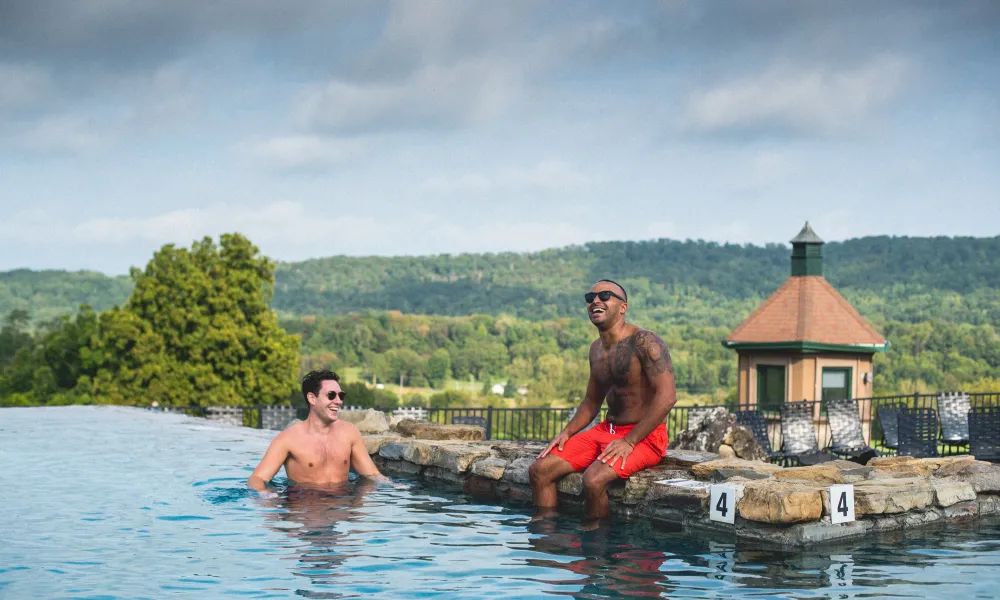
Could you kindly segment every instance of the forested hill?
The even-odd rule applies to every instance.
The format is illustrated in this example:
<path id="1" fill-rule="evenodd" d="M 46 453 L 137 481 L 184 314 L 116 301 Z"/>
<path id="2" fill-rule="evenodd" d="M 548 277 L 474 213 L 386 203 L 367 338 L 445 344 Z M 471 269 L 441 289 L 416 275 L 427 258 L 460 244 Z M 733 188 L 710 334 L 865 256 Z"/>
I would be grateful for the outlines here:
<path id="1" fill-rule="evenodd" d="M 659 240 L 639 242 L 601 242 L 531 253 L 468 254 L 419 257 L 334 257 L 279 265 L 273 307 L 287 315 L 325 315 L 372 310 L 397 310 L 407 313 L 454 315 L 481 313 L 543 318 L 581 314 L 581 293 L 595 280 L 607 277 L 619 280 L 628 288 L 633 312 L 657 319 L 692 324 L 733 325 L 780 284 L 789 274 L 790 248 L 785 245 L 751 246 L 692 241 Z M 914 322 L 939 317 L 969 322 L 1000 324 L 1000 238 L 917 238 L 877 236 L 824 245 L 824 270 L 826 277 L 866 314 Z M 0 315 L 16 308 L 30 309 L 36 319 L 74 310 L 82 302 L 100 310 L 124 301 L 132 285 L 126 277 L 107 277 L 96 273 L 38 272 L 20 270 L 0 274 Z"/>
<path id="2" fill-rule="evenodd" d="M 790 247 L 783 245 L 747 246 L 688 241 L 657 240 L 645 242 L 603 242 L 533 253 L 474 254 L 389 258 L 329 258 L 282 265 L 277 272 L 276 309 L 291 314 L 330 314 L 369 309 L 448 315 L 507 313 L 533 319 L 581 314 L 581 295 L 596 279 L 614 278 L 627 286 L 634 314 L 682 324 L 734 325 L 790 275 Z M 866 314 L 914 322 L 941 316 L 967 322 L 1000 324 L 1000 305 L 995 295 L 1000 287 L 1000 238 L 907 238 L 880 236 L 824 245 L 824 275 Z"/>
<path id="3" fill-rule="evenodd" d="M 70 272 L 53 270 L 37 271 L 19 269 L 0 273 L 0 315 L 7 315 L 14 310 L 26 310 L 34 321 L 44 322 L 60 315 L 74 312 L 82 305 L 88 305 L 97 310 L 103 310 L 123 303 L 132 291 L 133 283 L 128 276 L 110 277 L 101 273 L 89 271 Z"/>

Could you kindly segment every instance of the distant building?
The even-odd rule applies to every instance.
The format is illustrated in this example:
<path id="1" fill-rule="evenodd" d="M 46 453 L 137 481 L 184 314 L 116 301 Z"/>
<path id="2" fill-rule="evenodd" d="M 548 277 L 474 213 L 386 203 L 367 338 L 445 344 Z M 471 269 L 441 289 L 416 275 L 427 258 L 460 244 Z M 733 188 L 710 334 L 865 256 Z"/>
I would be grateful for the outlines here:
<path id="1" fill-rule="evenodd" d="M 738 396 L 740 404 L 758 404 L 761 408 L 776 407 L 787 401 L 872 397 L 872 358 L 875 352 L 885 352 L 890 345 L 822 276 L 822 242 L 807 222 L 802 230 L 792 241 L 791 277 L 724 340 L 723 344 L 737 352 L 739 365 Z"/>
<path id="2" fill-rule="evenodd" d="M 494 384 L 491 388 L 491 393 L 499 395 L 503 395 L 505 390 L 505 384 Z"/>

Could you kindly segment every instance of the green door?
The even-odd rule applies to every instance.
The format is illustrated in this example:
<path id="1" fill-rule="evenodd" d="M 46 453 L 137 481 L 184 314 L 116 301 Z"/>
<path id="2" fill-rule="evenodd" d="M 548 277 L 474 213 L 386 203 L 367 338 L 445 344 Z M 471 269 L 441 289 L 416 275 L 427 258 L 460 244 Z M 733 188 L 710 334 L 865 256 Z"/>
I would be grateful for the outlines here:
<path id="1" fill-rule="evenodd" d="M 786 399 L 785 392 L 785 367 L 778 365 L 757 365 L 757 400 L 758 408 L 764 410 L 779 410 Z"/>

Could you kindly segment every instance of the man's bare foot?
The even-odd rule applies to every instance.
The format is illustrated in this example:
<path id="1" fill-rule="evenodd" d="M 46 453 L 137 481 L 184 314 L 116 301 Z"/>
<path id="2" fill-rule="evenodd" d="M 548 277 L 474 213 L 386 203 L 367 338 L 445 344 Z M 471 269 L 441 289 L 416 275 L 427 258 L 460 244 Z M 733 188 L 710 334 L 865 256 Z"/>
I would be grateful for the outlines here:
<path id="1" fill-rule="evenodd" d="M 534 522 L 541 521 L 553 518 L 558 515 L 558 510 L 554 507 L 537 507 L 535 515 L 530 519 L 530 522 Z"/>
<path id="2" fill-rule="evenodd" d="M 594 531 L 600 528 L 602 521 L 601 519 L 587 519 L 582 522 L 580 527 L 581 531 Z"/>

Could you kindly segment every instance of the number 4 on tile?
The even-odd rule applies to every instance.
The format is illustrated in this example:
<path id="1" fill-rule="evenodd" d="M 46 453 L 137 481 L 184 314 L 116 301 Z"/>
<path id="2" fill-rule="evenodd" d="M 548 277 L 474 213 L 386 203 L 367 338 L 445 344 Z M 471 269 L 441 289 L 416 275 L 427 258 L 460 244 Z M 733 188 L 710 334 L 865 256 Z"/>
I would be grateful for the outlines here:
<path id="1" fill-rule="evenodd" d="M 710 520 L 731 524 L 734 524 L 736 511 L 736 497 L 734 485 L 714 485 L 711 487 L 710 500 Z"/>
<path id="2" fill-rule="evenodd" d="M 834 524 L 846 523 L 855 521 L 855 512 L 854 489 L 852 484 L 830 486 L 829 491 L 829 501 L 831 521 Z"/>

